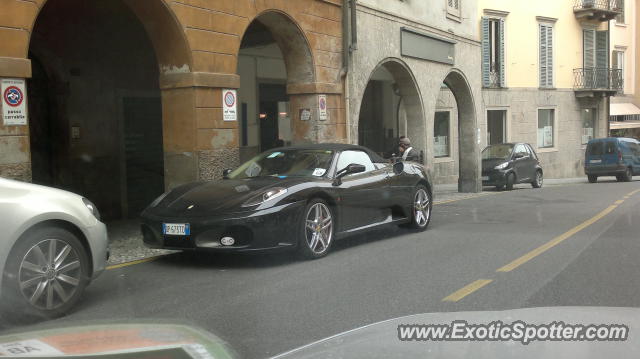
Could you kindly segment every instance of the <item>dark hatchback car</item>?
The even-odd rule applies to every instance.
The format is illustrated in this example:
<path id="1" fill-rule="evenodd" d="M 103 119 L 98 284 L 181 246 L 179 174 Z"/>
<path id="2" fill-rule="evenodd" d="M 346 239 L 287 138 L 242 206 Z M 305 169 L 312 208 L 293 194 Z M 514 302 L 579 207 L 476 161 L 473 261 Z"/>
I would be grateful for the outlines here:
<path id="1" fill-rule="evenodd" d="M 536 153 L 530 145 L 526 143 L 506 143 L 487 146 L 482 152 L 482 182 L 484 186 L 494 186 L 499 190 L 505 188 L 509 190 L 513 189 L 514 184 L 529 183 L 535 188 L 541 188 L 543 183 L 543 171 Z"/>
<path id="2" fill-rule="evenodd" d="M 171 190 L 152 203 L 142 214 L 144 243 L 149 247 L 169 249 L 248 252 L 294 248 L 305 258 L 317 258 L 327 254 L 335 240 L 360 232 L 391 224 L 406 224 L 418 230 L 425 230 L 430 221 L 433 199 L 432 184 L 424 167 L 415 163 L 390 163 L 364 147 L 340 144 L 318 144 L 273 149 L 258 155 L 232 171 L 225 171 L 225 180 L 190 183 Z"/>

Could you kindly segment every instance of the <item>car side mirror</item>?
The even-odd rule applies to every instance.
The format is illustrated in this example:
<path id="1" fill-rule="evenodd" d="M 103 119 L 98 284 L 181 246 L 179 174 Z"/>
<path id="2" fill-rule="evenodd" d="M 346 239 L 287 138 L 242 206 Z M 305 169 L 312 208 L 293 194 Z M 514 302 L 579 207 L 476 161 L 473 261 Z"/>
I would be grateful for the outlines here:
<path id="1" fill-rule="evenodd" d="M 400 173 L 404 172 L 404 163 L 400 161 L 393 164 L 393 172 L 397 175 L 402 174 Z"/>
<path id="2" fill-rule="evenodd" d="M 518 159 L 526 157 L 525 156 L 525 154 L 521 153 L 517 153 L 514 155 L 514 159 Z"/>
<path id="3" fill-rule="evenodd" d="M 364 165 L 352 163 L 347 166 L 341 170 L 340 169 L 337 173 L 333 185 L 337 186 L 341 184 L 341 179 L 345 176 L 350 174 L 361 173 L 366 171 L 366 167 Z"/>
<path id="4" fill-rule="evenodd" d="M 224 179 L 228 179 L 228 175 L 233 171 L 230 169 L 224 169 L 222 173 L 222 175 Z"/>

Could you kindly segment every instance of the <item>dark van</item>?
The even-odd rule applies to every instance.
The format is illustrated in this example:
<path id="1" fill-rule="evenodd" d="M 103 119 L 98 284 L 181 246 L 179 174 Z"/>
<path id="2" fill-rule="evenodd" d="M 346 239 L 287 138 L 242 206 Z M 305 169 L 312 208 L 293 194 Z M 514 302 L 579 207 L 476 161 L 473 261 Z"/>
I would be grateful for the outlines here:
<path id="1" fill-rule="evenodd" d="M 585 172 L 590 183 L 596 183 L 598 176 L 615 176 L 618 181 L 631 181 L 633 175 L 640 174 L 640 141 L 630 138 L 601 138 L 588 141 L 585 157 Z"/>

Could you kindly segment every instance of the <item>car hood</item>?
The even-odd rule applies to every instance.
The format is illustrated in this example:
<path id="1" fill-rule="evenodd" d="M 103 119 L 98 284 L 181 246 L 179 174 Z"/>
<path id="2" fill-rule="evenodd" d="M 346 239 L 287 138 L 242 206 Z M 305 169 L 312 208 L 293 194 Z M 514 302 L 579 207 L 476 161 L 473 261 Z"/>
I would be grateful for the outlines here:
<path id="1" fill-rule="evenodd" d="M 33 195 L 43 198 L 69 198 L 78 199 L 83 197 L 80 195 L 60 189 L 40 185 L 19 181 L 4 178 L 0 178 L 0 196 L 6 198 Z"/>
<path id="2" fill-rule="evenodd" d="M 155 207 L 148 210 L 155 215 L 184 216 L 195 216 L 208 215 L 218 212 L 231 213 L 229 212 L 247 210 L 241 206 L 250 199 L 273 187 L 283 187 L 287 188 L 306 181 L 309 179 L 298 178 L 261 177 L 257 178 L 236 180 L 232 179 L 204 182 L 192 183 L 175 189 L 171 192 Z"/>
<path id="3" fill-rule="evenodd" d="M 141 358 L 210 358 L 230 359 L 236 358 L 237 354 L 221 339 L 197 327 L 172 323 L 149 322 L 145 323 L 89 323 L 67 327 L 59 325 L 33 331 L 0 336 L 0 357 L 7 355 L 11 357 L 33 356 L 51 358 L 61 357 L 113 359 L 126 358 L 132 359 Z"/>
<path id="4" fill-rule="evenodd" d="M 482 162 L 482 169 L 484 170 L 488 170 L 492 169 L 496 166 L 505 162 L 507 162 L 510 160 L 500 159 L 483 159 Z"/>
<path id="5" fill-rule="evenodd" d="M 640 309 L 632 308 L 586 307 L 552 307 L 550 308 L 531 308 L 501 311 L 436 313 L 415 315 L 388 320 L 349 331 L 310 344 L 274 357 L 279 359 L 360 358 L 475 358 L 479 359 L 518 358 L 527 359 L 572 357 L 577 358 L 640 358 L 640 342 L 634 334 L 640 330 Z M 624 324 L 629 328 L 627 341 L 535 341 L 525 345 L 515 341 L 400 341 L 398 337 L 398 325 L 405 324 L 447 324 L 462 320 L 470 324 L 489 324 L 495 321 L 506 323 L 522 321 L 528 324 L 548 324 L 561 321 L 567 324 Z"/>

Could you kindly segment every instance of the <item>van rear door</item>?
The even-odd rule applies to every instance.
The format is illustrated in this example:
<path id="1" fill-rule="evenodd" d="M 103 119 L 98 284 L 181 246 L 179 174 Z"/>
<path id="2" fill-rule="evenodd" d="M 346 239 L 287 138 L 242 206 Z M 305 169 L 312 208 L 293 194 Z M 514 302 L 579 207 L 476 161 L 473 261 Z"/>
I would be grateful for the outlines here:
<path id="1" fill-rule="evenodd" d="M 585 166 L 591 167 L 594 166 L 598 166 L 602 164 L 602 156 L 604 152 L 604 141 L 593 141 L 589 142 L 586 151 Z"/>

